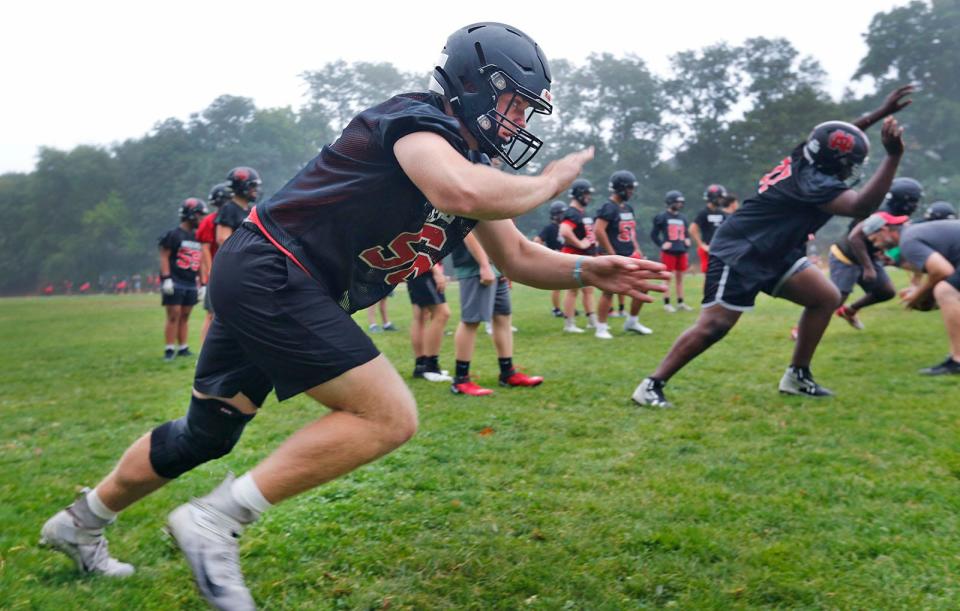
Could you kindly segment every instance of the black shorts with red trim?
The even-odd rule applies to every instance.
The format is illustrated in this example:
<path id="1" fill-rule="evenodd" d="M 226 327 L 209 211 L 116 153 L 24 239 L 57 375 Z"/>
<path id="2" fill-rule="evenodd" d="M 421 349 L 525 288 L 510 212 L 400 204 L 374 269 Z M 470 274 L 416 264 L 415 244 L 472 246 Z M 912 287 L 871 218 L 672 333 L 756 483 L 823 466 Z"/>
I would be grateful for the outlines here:
<path id="1" fill-rule="evenodd" d="M 757 295 L 762 292 L 775 297 L 788 279 L 810 265 L 806 257 L 801 257 L 794 262 L 785 264 L 782 269 L 772 271 L 750 268 L 748 272 L 743 268 L 735 269 L 725 263 L 719 258 L 711 254 L 709 257 L 708 268 L 706 273 L 702 306 L 707 307 L 718 305 L 730 310 L 741 311 L 748 311 L 753 309 Z"/>
<path id="2" fill-rule="evenodd" d="M 338 304 L 323 284 L 312 278 L 268 241 L 257 229 L 245 224 L 238 229 L 217 253 L 208 289 L 216 314 L 201 351 L 195 374 L 194 386 L 200 393 L 229 398 L 241 392 L 260 406 L 272 388 L 281 401 L 332 379 L 379 356 L 379 352 L 366 334 Z"/>

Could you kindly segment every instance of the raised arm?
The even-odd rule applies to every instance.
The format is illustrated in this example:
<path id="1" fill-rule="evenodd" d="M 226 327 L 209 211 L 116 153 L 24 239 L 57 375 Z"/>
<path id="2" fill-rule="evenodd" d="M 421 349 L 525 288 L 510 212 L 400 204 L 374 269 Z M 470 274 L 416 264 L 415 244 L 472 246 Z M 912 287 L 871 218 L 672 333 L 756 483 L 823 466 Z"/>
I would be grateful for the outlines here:
<path id="1" fill-rule="evenodd" d="M 581 256 L 558 253 L 529 241 L 519 232 L 511 221 L 501 220 L 478 223 L 475 232 L 486 251 L 506 276 L 518 282 L 542 289 L 574 288 L 585 285 L 592 285 L 607 291 L 626 294 L 646 302 L 653 302 L 652 298 L 644 293 L 648 291 L 663 291 L 665 287 L 655 281 L 668 279 L 663 265 L 655 262 L 618 256 Z M 574 274 L 579 260 L 579 282 Z"/>
<path id="2" fill-rule="evenodd" d="M 914 85 L 905 85 L 897 88 L 886 97 L 882 105 L 875 110 L 857 119 L 852 123 L 864 131 L 877 122 L 901 110 L 912 103 L 912 100 L 903 99 L 914 91 Z"/>
<path id="3" fill-rule="evenodd" d="M 469 162 L 439 135 L 428 132 L 416 132 L 399 139 L 394 146 L 394 153 L 403 170 L 434 206 L 443 212 L 480 220 L 504 219 L 518 216 L 555 197 L 567 188 L 579 174 L 584 164 L 593 158 L 593 146 L 548 164 L 538 176 L 524 176 L 508 174 L 486 166 Z"/>
<path id="4" fill-rule="evenodd" d="M 902 138 L 903 128 L 899 126 L 893 117 L 887 117 L 884 121 L 881 134 L 882 142 L 887 154 L 878 169 L 859 192 L 849 189 L 830 202 L 820 207 L 826 211 L 833 214 L 858 218 L 863 218 L 874 212 L 881 203 L 889 189 L 904 151 L 904 144 Z"/>

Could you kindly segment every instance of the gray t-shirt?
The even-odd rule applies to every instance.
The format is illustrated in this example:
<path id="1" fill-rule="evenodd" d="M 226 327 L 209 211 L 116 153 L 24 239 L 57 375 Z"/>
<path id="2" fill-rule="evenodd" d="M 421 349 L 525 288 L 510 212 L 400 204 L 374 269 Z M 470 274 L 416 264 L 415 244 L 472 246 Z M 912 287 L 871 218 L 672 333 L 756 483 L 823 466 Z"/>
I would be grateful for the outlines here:
<path id="1" fill-rule="evenodd" d="M 901 255 L 903 259 L 911 264 L 919 270 L 924 270 L 924 266 L 929 256 L 935 252 L 939 253 L 955 267 L 960 267 L 960 220 L 941 220 L 908 225 L 903 231 L 900 242 Z"/>

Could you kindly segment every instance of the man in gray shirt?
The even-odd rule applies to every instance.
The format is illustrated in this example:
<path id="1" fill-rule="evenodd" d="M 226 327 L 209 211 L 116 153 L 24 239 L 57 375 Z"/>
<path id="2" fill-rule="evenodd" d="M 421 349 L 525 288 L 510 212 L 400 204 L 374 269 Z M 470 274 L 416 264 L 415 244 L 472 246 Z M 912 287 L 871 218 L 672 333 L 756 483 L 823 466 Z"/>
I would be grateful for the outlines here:
<path id="1" fill-rule="evenodd" d="M 926 277 L 922 284 L 907 291 L 903 300 L 905 306 L 910 309 L 929 310 L 936 304 L 941 311 L 950 343 L 951 353 L 943 363 L 920 370 L 926 375 L 960 374 L 960 220 L 948 220 L 922 223 L 904 226 L 891 224 L 880 214 L 873 215 L 864 222 L 864 232 L 876 247 L 886 249 L 900 247 L 899 265 L 925 273 Z"/>

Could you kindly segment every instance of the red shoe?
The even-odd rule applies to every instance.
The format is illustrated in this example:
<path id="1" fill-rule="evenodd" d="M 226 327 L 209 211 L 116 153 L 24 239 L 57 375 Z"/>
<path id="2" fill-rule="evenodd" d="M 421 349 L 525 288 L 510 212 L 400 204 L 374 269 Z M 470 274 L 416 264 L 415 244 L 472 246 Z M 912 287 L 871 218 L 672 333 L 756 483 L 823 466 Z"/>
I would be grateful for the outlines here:
<path id="1" fill-rule="evenodd" d="M 493 394 L 492 390 L 487 388 L 483 388 L 467 378 L 463 381 L 458 383 L 455 381 L 451 386 L 451 392 L 454 394 L 463 394 L 471 396 L 485 396 Z"/>
<path id="2" fill-rule="evenodd" d="M 500 377 L 499 384 L 506 387 L 534 387 L 540 385 L 543 381 L 543 377 L 539 376 L 530 376 L 518 371 L 517 371 L 506 377 Z"/>
<path id="3" fill-rule="evenodd" d="M 856 312 L 852 310 L 845 305 L 841 305 L 836 311 L 835 314 L 846 321 L 855 329 L 860 330 L 864 330 L 864 325 L 859 319 Z"/>

